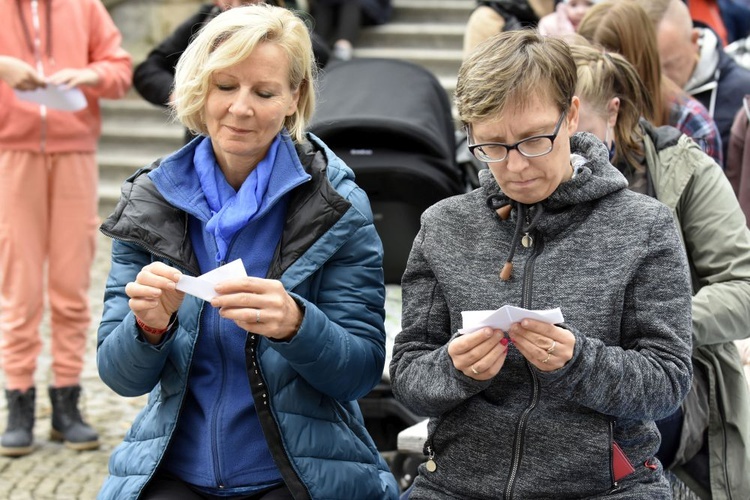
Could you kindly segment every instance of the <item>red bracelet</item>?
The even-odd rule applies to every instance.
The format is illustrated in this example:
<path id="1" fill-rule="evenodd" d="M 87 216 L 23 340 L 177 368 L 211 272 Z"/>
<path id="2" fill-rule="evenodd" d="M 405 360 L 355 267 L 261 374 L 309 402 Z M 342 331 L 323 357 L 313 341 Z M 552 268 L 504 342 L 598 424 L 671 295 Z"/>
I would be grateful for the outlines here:
<path id="1" fill-rule="evenodd" d="M 172 324 L 170 323 L 166 328 L 160 329 L 153 328 L 149 326 L 142 322 L 140 318 L 136 317 L 136 322 L 139 328 L 144 332 L 153 335 L 163 335 L 171 328 Z"/>

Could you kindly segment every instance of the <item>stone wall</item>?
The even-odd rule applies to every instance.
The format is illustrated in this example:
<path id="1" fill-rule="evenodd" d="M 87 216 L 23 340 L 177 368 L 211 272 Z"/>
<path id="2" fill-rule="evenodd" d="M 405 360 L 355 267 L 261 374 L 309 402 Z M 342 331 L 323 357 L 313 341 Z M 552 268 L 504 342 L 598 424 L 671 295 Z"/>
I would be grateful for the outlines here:
<path id="1" fill-rule="evenodd" d="M 144 59 L 150 49 L 170 33 L 182 22 L 197 11 L 202 2 L 198 0 L 103 0 L 116 24 L 122 33 L 124 48 L 132 54 L 134 62 L 137 63 Z"/>

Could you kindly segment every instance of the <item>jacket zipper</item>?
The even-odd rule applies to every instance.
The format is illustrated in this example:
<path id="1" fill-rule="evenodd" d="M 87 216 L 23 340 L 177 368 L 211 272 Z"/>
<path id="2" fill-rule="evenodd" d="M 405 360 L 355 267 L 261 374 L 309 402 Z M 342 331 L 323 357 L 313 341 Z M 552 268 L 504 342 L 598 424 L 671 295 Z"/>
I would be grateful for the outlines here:
<path id="1" fill-rule="evenodd" d="M 248 374 L 251 387 L 251 396 L 256 406 L 259 420 L 261 427 L 265 433 L 264 420 L 261 414 L 267 411 L 275 431 L 281 436 L 282 431 L 268 393 L 267 386 L 258 355 L 258 348 L 260 340 L 257 334 L 247 332 L 249 336 L 252 364 L 248 369 L 253 371 L 258 378 L 257 387 L 262 389 L 261 398 L 263 406 L 269 409 L 261 410 L 258 404 L 259 403 L 253 383 L 252 374 Z M 301 477 L 293 462 L 291 455 L 287 449 L 283 439 L 278 439 L 278 443 L 281 449 L 282 457 L 279 457 L 286 463 L 279 463 L 272 447 L 269 443 L 269 450 L 277 465 L 286 485 L 292 492 L 295 498 L 305 499 L 309 500 L 311 497 L 306 484 Z M 284 475 L 285 470 L 294 477 Z"/>
<path id="2" fill-rule="evenodd" d="M 615 492 L 619 487 L 619 483 L 615 480 L 614 461 L 614 422 L 610 419 L 608 427 L 609 458 L 610 472 L 612 484 L 612 487 L 608 493 Z"/>
<path id="3" fill-rule="evenodd" d="M 726 416 L 723 407 L 719 403 L 719 411 L 721 419 L 721 429 L 723 444 L 723 455 L 722 470 L 724 477 L 728 499 L 733 500 L 734 497 L 730 485 L 730 480 L 728 470 L 728 460 L 727 453 L 728 449 L 726 425 Z"/>
<path id="4" fill-rule="evenodd" d="M 437 467 L 437 463 L 435 462 L 434 437 L 437 433 L 438 429 L 443 422 L 445 418 L 440 418 L 437 423 L 432 433 L 429 434 L 423 448 L 423 453 L 428 459 L 425 464 L 427 471 L 431 473 L 436 471 Z"/>
<path id="5" fill-rule="evenodd" d="M 223 404 L 225 384 L 222 384 L 218 396 L 217 402 L 212 413 L 212 451 L 214 459 L 214 470 L 217 487 L 222 491 L 224 488 L 220 459 L 218 449 L 219 435 L 222 431 L 217 424 L 219 422 L 218 415 Z M 216 348 L 222 361 L 221 363 L 222 371 L 222 379 L 226 380 L 226 365 L 224 358 L 224 352 L 222 347 L 220 331 L 220 317 L 216 316 L 214 322 L 214 329 L 216 333 L 214 337 Z"/>
<path id="6" fill-rule="evenodd" d="M 531 376 L 532 382 L 532 396 L 528 406 L 524 410 L 517 424 L 514 439 L 511 469 L 505 490 L 504 497 L 509 500 L 513 498 L 513 492 L 522 456 L 522 452 L 524 447 L 524 438 L 526 429 L 530 415 L 536 407 L 540 398 L 540 386 L 538 378 L 533 368 L 527 360 L 526 367 Z M 534 264 L 537 257 L 543 250 L 543 241 L 540 236 L 537 235 L 532 239 L 534 247 L 533 251 L 525 265 L 524 271 L 521 307 L 530 308 L 532 295 L 532 283 Z"/>
<path id="7" fill-rule="evenodd" d="M 39 13 L 39 5 L 38 0 L 31 0 L 32 22 L 34 31 L 33 46 L 34 56 L 36 63 L 37 72 L 44 78 L 45 77 L 41 51 L 41 25 Z M 40 132 L 40 148 L 41 152 L 45 152 L 46 148 L 47 126 L 47 107 L 44 105 L 40 105 L 40 117 L 41 121 Z M 46 22 L 52 22 L 49 18 Z M 22 17 L 21 22 L 25 22 Z"/>

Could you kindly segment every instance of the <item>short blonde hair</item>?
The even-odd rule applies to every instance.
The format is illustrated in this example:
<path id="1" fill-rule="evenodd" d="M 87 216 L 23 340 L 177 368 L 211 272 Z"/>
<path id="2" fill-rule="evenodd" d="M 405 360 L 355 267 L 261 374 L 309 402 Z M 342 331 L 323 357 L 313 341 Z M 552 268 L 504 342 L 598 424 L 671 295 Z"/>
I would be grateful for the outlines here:
<path id="1" fill-rule="evenodd" d="M 299 98 L 296 112 L 285 119 L 284 125 L 296 142 L 305 142 L 305 131 L 314 111 L 315 101 L 314 82 L 315 66 L 309 30 L 303 21 L 287 9 L 266 4 L 258 4 L 226 10 L 204 26 L 179 59 L 176 68 L 172 108 L 178 120 L 194 133 L 207 134 L 204 111 L 213 74 L 217 71 L 230 67 L 245 60 L 260 43 L 274 43 L 286 53 L 289 62 L 289 81 L 292 91 L 299 90 Z"/>
<path id="2" fill-rule="evenodd" d="M 567 44 L 560 39 L 540 35 L 536 30 L 525 29 L 505 32 L 496 35 L 479 45 L 464 62 L 459 71 L 455 100 L 459 116 L 464 124 L 470 124 L 501 114 L 509 103 L 524 108 L 533 98 L 547 96 L 563 113 L 569 110 L 576 86 L 577 76 L 576 67 Z"/>

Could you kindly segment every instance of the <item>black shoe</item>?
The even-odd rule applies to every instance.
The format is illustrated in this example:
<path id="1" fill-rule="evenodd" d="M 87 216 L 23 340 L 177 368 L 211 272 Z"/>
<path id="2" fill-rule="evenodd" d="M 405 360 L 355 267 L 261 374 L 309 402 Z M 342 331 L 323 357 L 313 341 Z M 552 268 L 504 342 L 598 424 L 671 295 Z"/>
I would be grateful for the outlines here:
<path id="1" fill-rule="evenodd" d="M 49 394 L 52 405 L 52 427 L 50 435 L 51 440 L 64 442 L 66 447 L 79 451 L 96 449 L 100 445 L 96 431 L 82 420 L 78 407 L 78 402 L 81 389 L 79 385 L 57 388 L 49 387 Z"/>
<path id="2" fill-rule="evenodd" d="M 16 457 L 30 454 L 33 450 L 33 435 L 35 400 L 35 388 L 32 387 L 25 392 L 18 390 L 5 390 L 8 407 L 8 421 L 7 428 L 0 441 L 0 456 Z"/>

